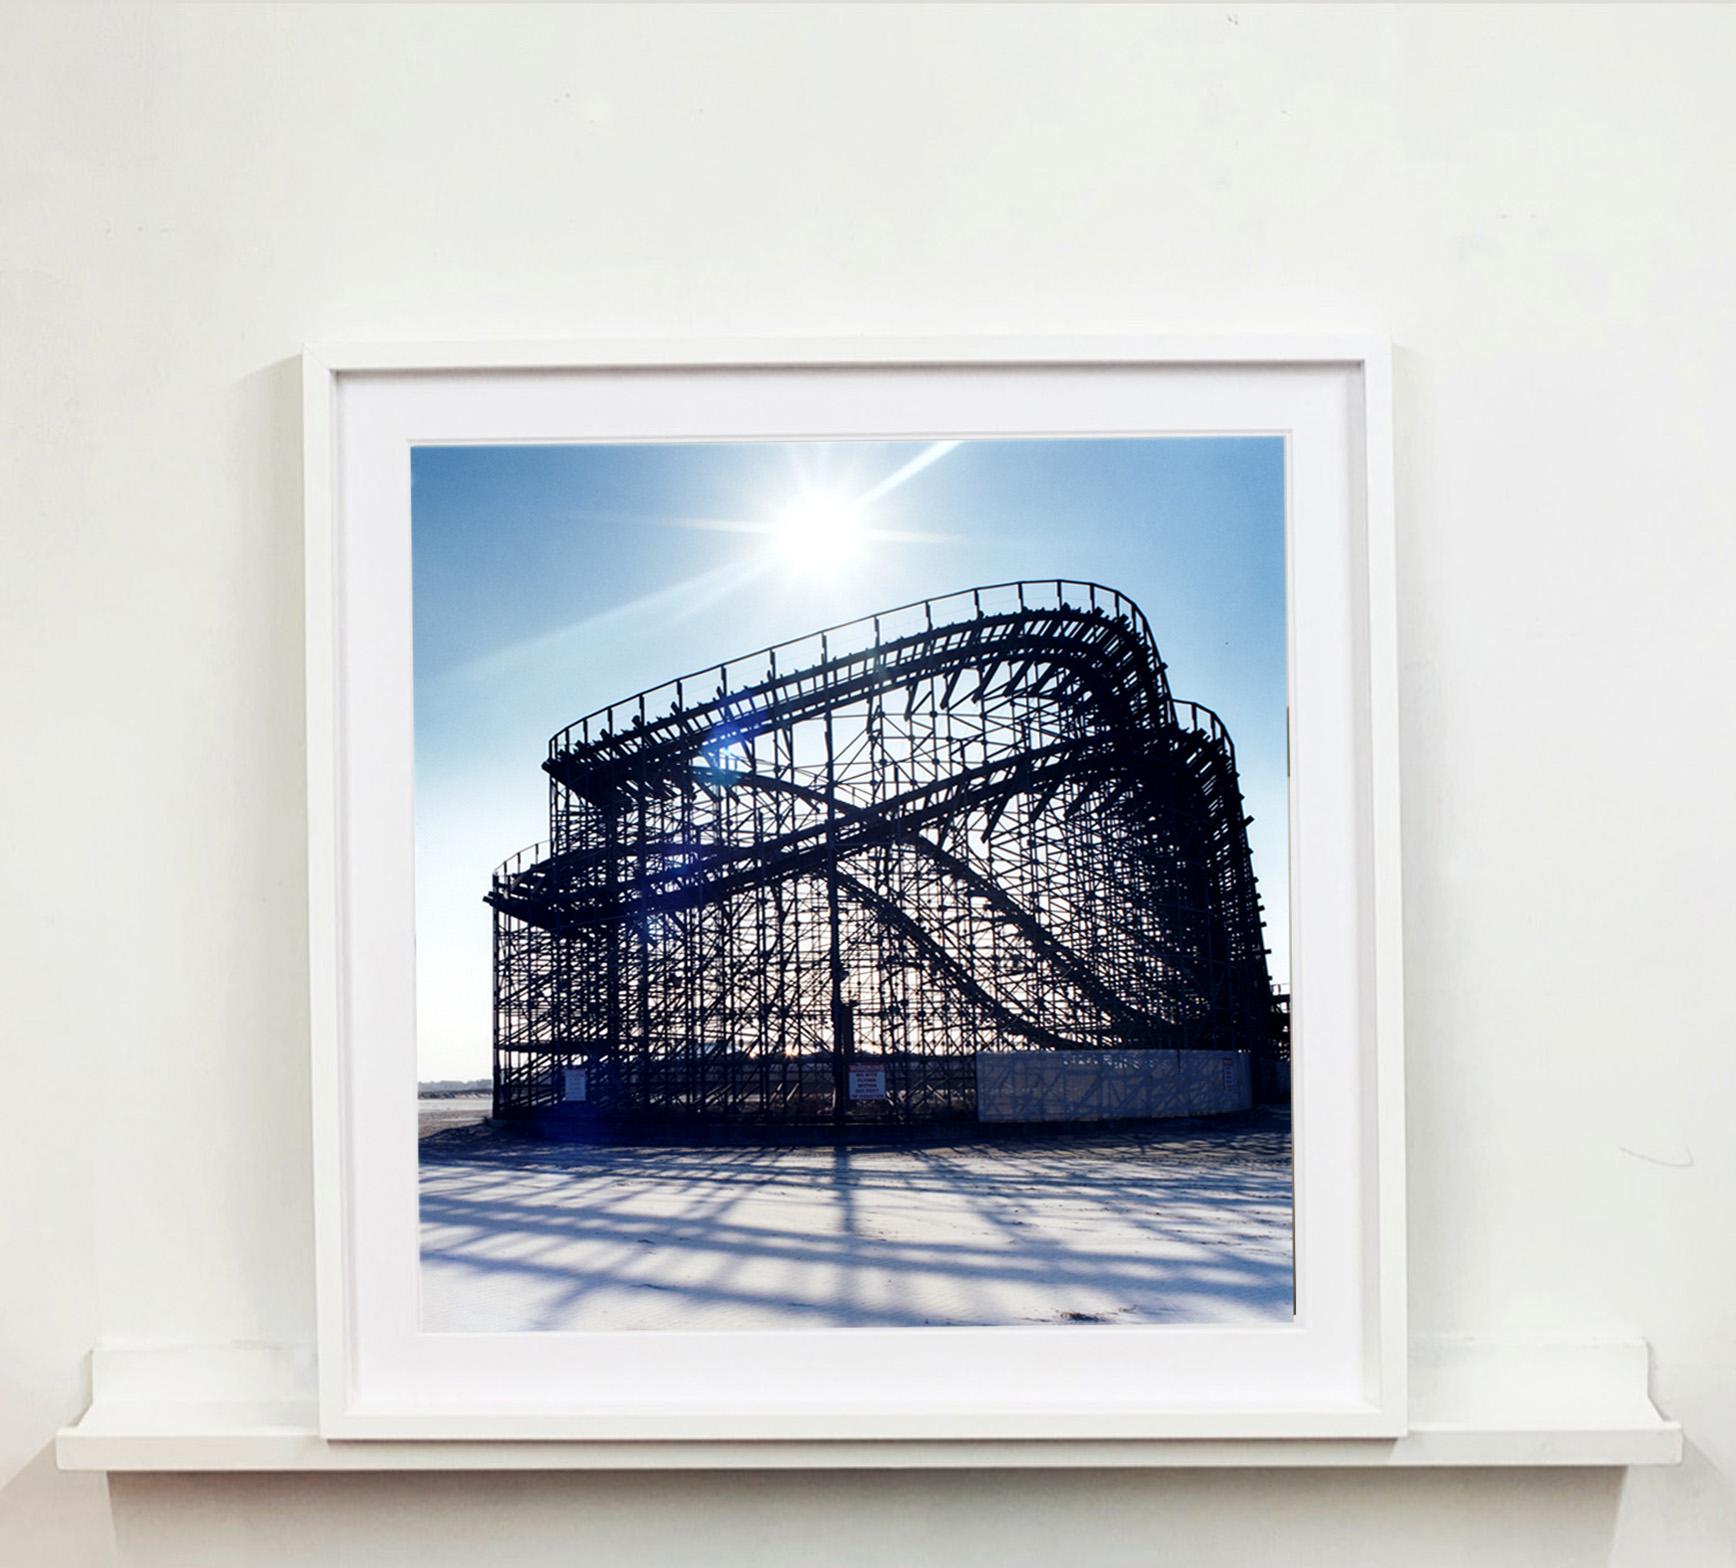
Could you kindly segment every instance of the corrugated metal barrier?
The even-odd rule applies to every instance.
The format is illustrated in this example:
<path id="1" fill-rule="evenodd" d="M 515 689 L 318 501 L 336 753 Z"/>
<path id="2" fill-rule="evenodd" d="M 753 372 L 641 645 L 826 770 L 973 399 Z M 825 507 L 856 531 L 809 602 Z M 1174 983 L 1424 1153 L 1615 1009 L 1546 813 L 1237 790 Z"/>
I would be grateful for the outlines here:
<path id="1" fill-rule="evenodd" d="M 976 1058 L 978 1120 L 986 1122 L 1031 1122 L 1105 1120 L 1218 1114 L 1248 1109 L 1253 1103 L 1251 1059 L 1247 1051 L 1141 1049 L 1137 1050 L 982 1052 Z"/>

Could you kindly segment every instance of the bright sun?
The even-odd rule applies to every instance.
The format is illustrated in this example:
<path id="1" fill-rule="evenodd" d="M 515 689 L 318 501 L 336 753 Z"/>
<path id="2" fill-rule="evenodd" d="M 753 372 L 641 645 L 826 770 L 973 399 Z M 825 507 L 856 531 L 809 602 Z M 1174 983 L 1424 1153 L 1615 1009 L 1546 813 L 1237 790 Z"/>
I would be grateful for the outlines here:
<path id="1" fill-rule="evenodd" d="M 779 514 L 772 534 L 775 552 L 788 567 L 808 575 L 830 575 L 848 564 L 858 556 L 864 539 L 863 507 L 840 496 L 819 494 L 802 497 Z"/>

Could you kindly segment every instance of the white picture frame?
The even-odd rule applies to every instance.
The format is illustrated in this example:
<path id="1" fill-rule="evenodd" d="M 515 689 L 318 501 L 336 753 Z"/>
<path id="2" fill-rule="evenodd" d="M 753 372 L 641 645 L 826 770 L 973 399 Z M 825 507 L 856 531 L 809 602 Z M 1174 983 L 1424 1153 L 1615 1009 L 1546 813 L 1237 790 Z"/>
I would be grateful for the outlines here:
<path id="1" fill-rule="evenodd" d="M 1087 339 L 767 341 L 321 347 L 304 355 L 309 898 L 320 1429 L 326 1439 L 505 1439 L 775 1448 L 780 1463 L 842 1443 L 956 1445 L 987 1464 L 1027 1443 L 1400 1436 L 1406 1429 L 1402 992 L 1389 349 L 1369 338 Z M 911 1328 L 710 1333 L 431 1335 L 417 1329 L 408 456 L 412 442 L 1243 433 L 1287 438 L 1292 743 L 1291 924 L 1295 934 L 1297 1318 L 1278 1327 Z"/>

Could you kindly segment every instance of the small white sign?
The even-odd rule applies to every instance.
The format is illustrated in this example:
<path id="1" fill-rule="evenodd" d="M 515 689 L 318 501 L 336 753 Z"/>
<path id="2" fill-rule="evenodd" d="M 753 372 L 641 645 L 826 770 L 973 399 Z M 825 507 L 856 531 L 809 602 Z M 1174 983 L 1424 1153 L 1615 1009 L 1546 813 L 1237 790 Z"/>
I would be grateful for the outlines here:
<path id="1" fill-rule="evenodd" d="M 865 1101 L 884 1100 L 886 1096 L 886 1081 L 884 1068 L 874 1067 L 853 1067 L 849 1069 L 848 1093 L 851 1101 Z"/>
<path id="2" fill-rule="evenodd" d="M 583 1102 L 587 1101 L 588 1085 L 588 1069 L 569 1067 L 564 1070 L 564 1101 L 569 1102 Z"/>

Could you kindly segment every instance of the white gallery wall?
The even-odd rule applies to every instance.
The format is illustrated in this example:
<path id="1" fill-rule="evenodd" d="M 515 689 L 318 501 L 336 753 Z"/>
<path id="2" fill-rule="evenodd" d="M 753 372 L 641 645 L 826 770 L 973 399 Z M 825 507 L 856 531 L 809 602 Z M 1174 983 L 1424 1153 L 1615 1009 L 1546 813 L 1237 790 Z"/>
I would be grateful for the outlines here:
<path id="1" fill-rule="evenodd" d="M 1736 172 L 1736 9 L 1191 6 L 1186 7 L 8 8 L 0 12 L 0 1061 L 0 1561 L 32 1568 L 97 1565 L 950 1563 L 1721 1564 L 1736 1561 L 1736 699 Z M 306 1340 L 313 1330 L 306 1070 L 298 350 L 310 340 L 467 337 L 1353 330 L 1395 340 L 1414 1324 L 1420 1332 L 1507 1336 L 1638 1332 L 1654 1346 L 1656 1397 L 1689 1438 L 1680 1469 L 1612 1472 L 102 1477 L 55 1471 L 52 1434 L 83 1407 L 90 1345 L 105 1339 Z"/>

